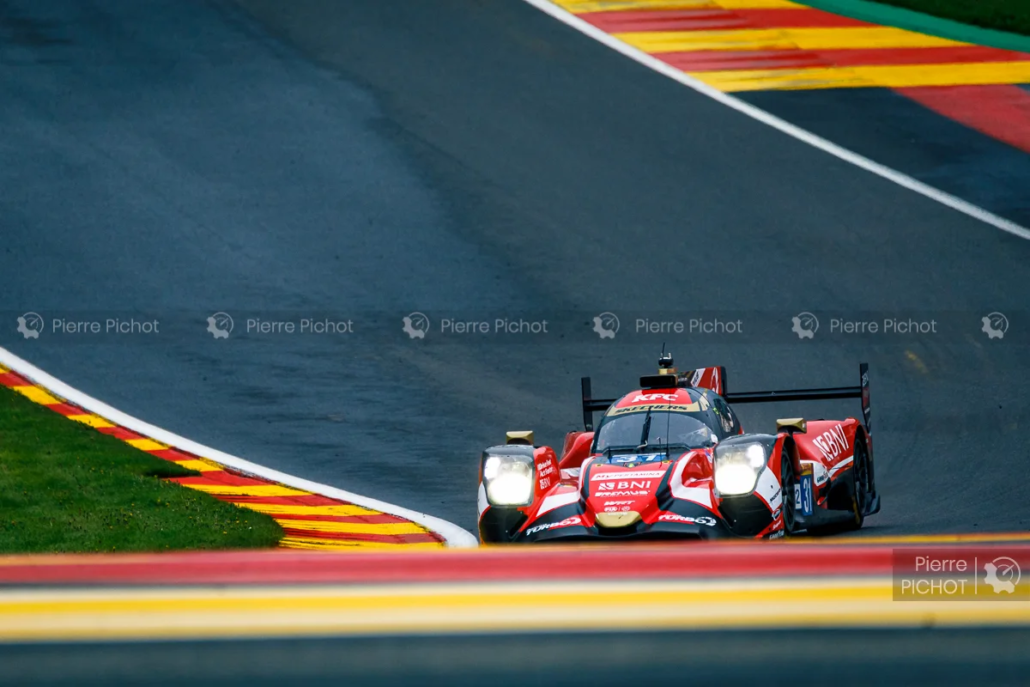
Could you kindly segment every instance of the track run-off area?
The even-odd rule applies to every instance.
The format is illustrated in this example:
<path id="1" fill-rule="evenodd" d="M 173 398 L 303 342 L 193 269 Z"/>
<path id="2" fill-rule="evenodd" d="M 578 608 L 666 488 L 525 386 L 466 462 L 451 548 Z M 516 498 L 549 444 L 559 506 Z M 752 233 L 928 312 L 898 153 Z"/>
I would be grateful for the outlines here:
<path id="1" fill-rule="evenodd" d="M 200 491 L 240 507 L 264 513 L 277 521 L 285 533 L 278 546 L 291 549 L 332 550 L 390 547 L 419 548 L 441 548 L 445 546 L 475 546 L 476 540 L 468 533 L 445 521 L 291 476 L 277 473 L 154 427 L 104 404 L 70 387 L 0 347 L 0 384 L 69 419 L 116 438 L 139 450 L 197 472 L 198 476 L 168 478 L 181 486 Z"/>

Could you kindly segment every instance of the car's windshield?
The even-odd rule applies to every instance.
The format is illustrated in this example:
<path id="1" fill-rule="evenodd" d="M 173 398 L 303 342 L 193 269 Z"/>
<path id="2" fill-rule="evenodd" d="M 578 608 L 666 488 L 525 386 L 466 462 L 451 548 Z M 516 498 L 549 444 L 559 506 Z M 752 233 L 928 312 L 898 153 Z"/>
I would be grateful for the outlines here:
<path id="1" fill-rule="evenodd" d="M 605 417 L 598 430 L 594 446 L 595 453 L 611 449 L 628 449 L 646 445 L 652 448 L 667 444 L 685 446 L 689 448 L 701 448 L 713 445 L 717 439 L 708 426 L 689 414 L 677 412 L 639 412 Z"/>

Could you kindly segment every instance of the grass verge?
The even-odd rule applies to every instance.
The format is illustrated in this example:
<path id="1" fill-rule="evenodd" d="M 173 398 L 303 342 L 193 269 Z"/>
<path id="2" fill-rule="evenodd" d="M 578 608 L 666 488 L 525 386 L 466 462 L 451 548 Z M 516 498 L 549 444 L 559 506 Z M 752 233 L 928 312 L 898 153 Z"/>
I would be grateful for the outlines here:
<path id="1" fill-rule="evenodd" d="M 198 474 L 138 450 L 114 438 L 67 419 L 5 387 L 0 387 L 0 553 L 150 551 L 201 549 L 254 548 L 274 546 L 284 534 L 278 524 L 268 516 L 220 501 L 210 496 L 157 478 L 186 476 Z"/>
<path id="2" fill-rule="evenodd" d="M 1030 0 L 876 0 L 880 3 L 977 26 L 1026 35 L 1030 35 Z"/>

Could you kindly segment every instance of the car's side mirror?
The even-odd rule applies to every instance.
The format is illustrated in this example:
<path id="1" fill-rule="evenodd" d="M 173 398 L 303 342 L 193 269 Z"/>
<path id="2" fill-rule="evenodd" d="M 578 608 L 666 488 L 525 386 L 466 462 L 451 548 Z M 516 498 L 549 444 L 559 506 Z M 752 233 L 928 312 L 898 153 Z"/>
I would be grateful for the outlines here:
<path id="1" fill-rule="evenodd" d="M 803 434 L 807 432 L 807 423 L 805 419 L 801 418 L 788 418 L 784 419 L 777 419 L 776 422 L 777 432 L 781 431 L 789 433 L 801 433 Z"/>
<path id="2" fill-rule="evenodd" d="M 508 431 L 506 434 L 506 445 L 525 445 L 534 446 L 534 435 L 533 431 L 529 430 L 527 431 Z"/>

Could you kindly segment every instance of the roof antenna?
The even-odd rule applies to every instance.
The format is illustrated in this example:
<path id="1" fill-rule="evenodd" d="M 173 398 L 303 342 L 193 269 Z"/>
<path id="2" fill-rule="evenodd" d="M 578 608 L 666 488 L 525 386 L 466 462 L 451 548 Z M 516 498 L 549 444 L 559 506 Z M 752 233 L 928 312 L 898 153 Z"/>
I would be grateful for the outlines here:
<path id="1" fill-rule="evenodd" d="M 671 352 L 666 353 L 666 345 L 663 341 L 661 356 L 659 360 L 659 375 L 677 375 L 677 371 L 674 365 L 674 360 Z M 664 437 L 665 443 L 665 461 L 670 460 L 670 443 L 671 419 L 672 413 L 666 410 L 667 422 L 666 432 Z"/>
<path id="2" fill-rule="evenodd" d="M 666 374 L 676 375 L 677 373 L 674 363 L 672 352 L 666 353 L 665 348 L 665 343 L 663 343 L 661 355 L 659 361 L 659 375 L 668 375 Z"/>

